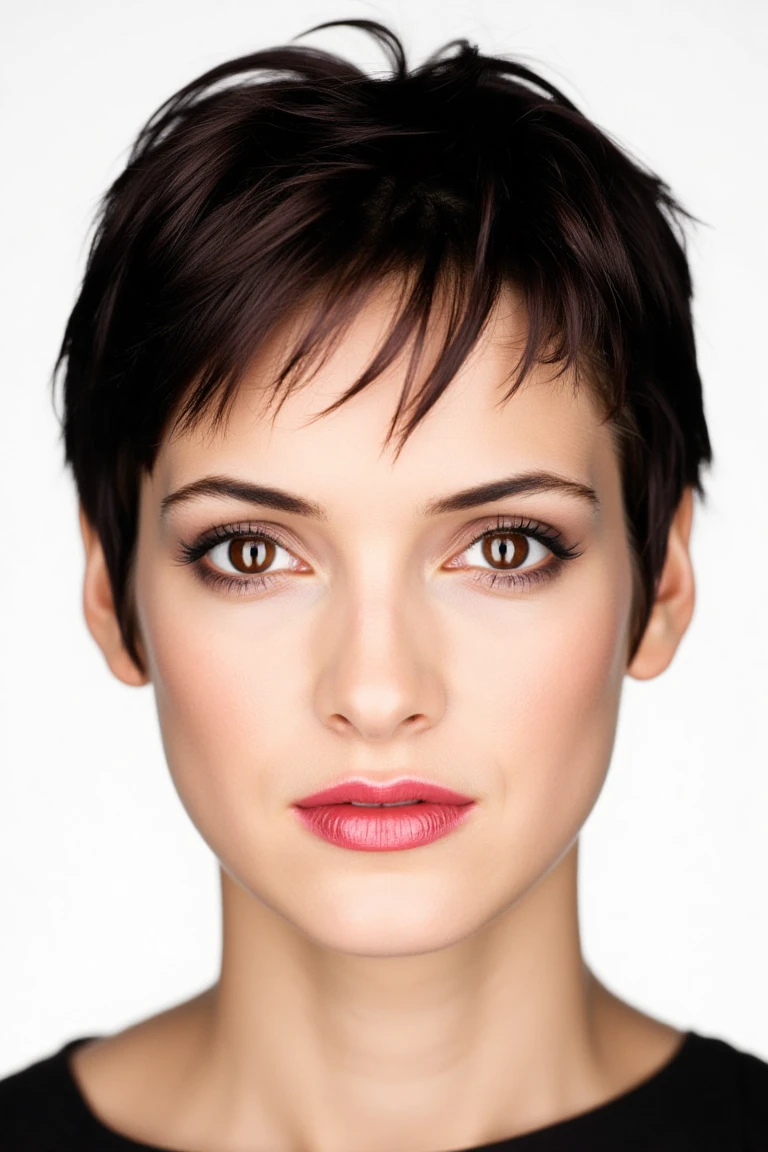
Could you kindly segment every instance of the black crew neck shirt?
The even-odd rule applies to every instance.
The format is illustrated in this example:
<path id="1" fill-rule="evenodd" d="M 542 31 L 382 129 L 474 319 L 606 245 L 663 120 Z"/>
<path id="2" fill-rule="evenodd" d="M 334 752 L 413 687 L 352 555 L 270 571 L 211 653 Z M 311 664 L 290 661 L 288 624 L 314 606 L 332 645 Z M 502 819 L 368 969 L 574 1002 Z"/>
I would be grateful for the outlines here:
<path id="1" fill-rule="evenodd" d="M 768 1063 L 753 1055 L 735 1048 L 726 1042 L 688 1030 L 673 1057 L 656 1073 L 626 1092 L 593 1109 L 535 1131 L 472 1148 L 438 1149 L 434 1152 L 768 1152 Z M 82 1037 L 71 1040 L 57 1051 L 0 1081 L 0 1147 L 7 1152 L 170 1152 L 132 1140 L 105 1126 L 89 1108 L 68 1065 L 69 1053 L 93 1037 Z"/>

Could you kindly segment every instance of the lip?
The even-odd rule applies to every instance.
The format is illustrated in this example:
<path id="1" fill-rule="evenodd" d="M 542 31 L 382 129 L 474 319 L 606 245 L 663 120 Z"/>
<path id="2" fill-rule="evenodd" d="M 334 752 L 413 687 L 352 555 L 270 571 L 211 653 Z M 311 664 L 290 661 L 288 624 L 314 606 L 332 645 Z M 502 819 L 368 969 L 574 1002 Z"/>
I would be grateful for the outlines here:
<path id="1" fill-rule="evenodd" d="M 474 803 L 473 798 L 426 780 L 410 777 L 404 777 L 393 781 L 374 783 L 361 778 L 350 778 L 328 788 L 312 794 L 296 802 L 296 807 L 305 808 L 354 802 L 366 804 L 399 803 L 418 800 L 449 805 L 464 805 Z"/>
<path id="2" fill-rule="evenodd" d="M 329 788 L 313 794 L 293 805 L 298 820 L 310 832 L 335 846 L 360 851 L 388 851 L 408 849 L 426 845 L 446 835 L 465 821 L 477 804 L 472 798 L 431 782 L 410 778 L 375 784 L 359 778 L 345 780 Z M 395 804 L 397 807 L 376 807 L 382 804 Z M 359 807 L 353 803 L 370 806 Z"/>

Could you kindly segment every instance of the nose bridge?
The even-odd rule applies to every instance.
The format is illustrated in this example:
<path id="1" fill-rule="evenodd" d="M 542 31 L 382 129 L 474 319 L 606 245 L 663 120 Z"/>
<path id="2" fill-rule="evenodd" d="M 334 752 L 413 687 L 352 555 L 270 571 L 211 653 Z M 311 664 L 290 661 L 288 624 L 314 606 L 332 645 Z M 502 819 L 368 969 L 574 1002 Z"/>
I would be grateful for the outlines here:
<path id="1" fill-rule="evenodd" d="M 401 556 L 393 556 L 392 549 L 379 542 L 360 549 L 331 594 L 330 611 L 324 622 L 326 659 L 322 663 L 317 704 L 325 722 L 342 717 L 368 739 L 390 737 L 403 722 L 418 718 L 422 725 L 434 722 L 443 692 L 434 662 L 437 646 L 423 581 Z"/>

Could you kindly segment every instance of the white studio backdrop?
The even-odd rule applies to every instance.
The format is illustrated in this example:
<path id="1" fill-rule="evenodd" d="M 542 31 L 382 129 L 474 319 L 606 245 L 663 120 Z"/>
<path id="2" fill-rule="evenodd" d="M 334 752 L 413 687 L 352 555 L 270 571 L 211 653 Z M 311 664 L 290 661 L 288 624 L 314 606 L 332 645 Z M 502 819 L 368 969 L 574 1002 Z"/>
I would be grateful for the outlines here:
<path id="1" fill-rule="evenodd" d="M 523 56 L 640 160 L 654 169 L 704 225 L 688 231 L 698 345 L 715 465 L 706 475 L 708 505 L 696 505 L 692 548 L 697 577 L 696 614 L 671 667 L 655 681 L 626 680 L 612 770 L 581 837 L 581 910 L 585 959 L 616 994 L 678 1027 L 715 1035 L 768 1059 L 768 726 L 768 522 L 764 466 L 768 403 L 765 357 L 766 180 L 764 46 L 768 37 L 768 7 L 759 0 L 536 0 L 421 0 L 416 6 L 391 0 L 291 0 L 278 6 L 244 0 L 27 0 L 5 6 L 1 19 L 3 173 L 0 188 L 2 335 L 0 494 L 4 545 L 0 576 L 0 1020 L 0 1076 L 48 1053 L 71 1037 L 114 1031 L 197 992 L 216 978 L 220 949 L 217 864 L 180 805 L 167 772 L 150 688 L 130 689 L 112 678 L 81 617 L 82 558 L 73 482 L 65 469 L 47 382 L 84 266 L 87 238 L 98 199 L 120 170 L 139 125 L 178 87 L 223 59 L 284 42 L 320 21 L 349 18 L 381 19 L 401 35 L 412 64 L 455 37 L 469 38 L 485 53 Z M 363 67 L 383 71 L 387 62 L 363 32 L 332 28 L 299 41 L 349 56 Z"/>

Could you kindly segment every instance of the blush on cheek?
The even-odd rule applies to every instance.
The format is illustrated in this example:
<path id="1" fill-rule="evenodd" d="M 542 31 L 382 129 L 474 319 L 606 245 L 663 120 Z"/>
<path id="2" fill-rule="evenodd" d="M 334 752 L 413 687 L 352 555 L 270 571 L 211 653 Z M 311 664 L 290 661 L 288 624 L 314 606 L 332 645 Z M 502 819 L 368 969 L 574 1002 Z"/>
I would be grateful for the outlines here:
<path id="1" fill-rule="evenodd" d="M 263 772 L 264 765 L 285 763 L 285 737 L 295 729 L 295 694 L 303 690 L 297 681 L 297 667 L 290 666 L 290 650 L 304 651 L 300 645 L 286 644 L 284 623 L 271 638 L 264 612 L 191 591 L 170 587 L 146 583 L 142 589 L 141 614 L 163 745 L 174 785 L 191 819 L 213 850 L 249 826 L 254 813 L 285 801 L 285 773 Z"/>
<path id="2" fill-rule="evenodd" d="M 227 759 L 226 745 L 234 670 L 231 658 L 225 660 L 222 647 L 216 643 L 200 614 L 199 602 L 182 594 L 170 595 L 170 590 L 147 582 L 142 587 L 139 602 L 140 618 L 163 743 L 171 773 L 177 786 L 191 787 L 202 777 L 204 764 Z"/>
<path id="3" fill-rule="evenodd" d="M 612 755 L 625 668 L 624 664 L 629 608 L 628 590 L 621 585 L 597 580 L 589 599 L 582 602 L 582 610 L 563 627 L 550 653 L 551 659 L 543 661 L 547 676 L 537 678 L 529 687 L 532 697 L 531 707 L 542 717 L 549 715 L 547 746 L 552 765 L 560 766 L 552 774 L 551 802 L 555 805 L 572 805 L 583 810 L 583 820 L 599 795 Z"/>

